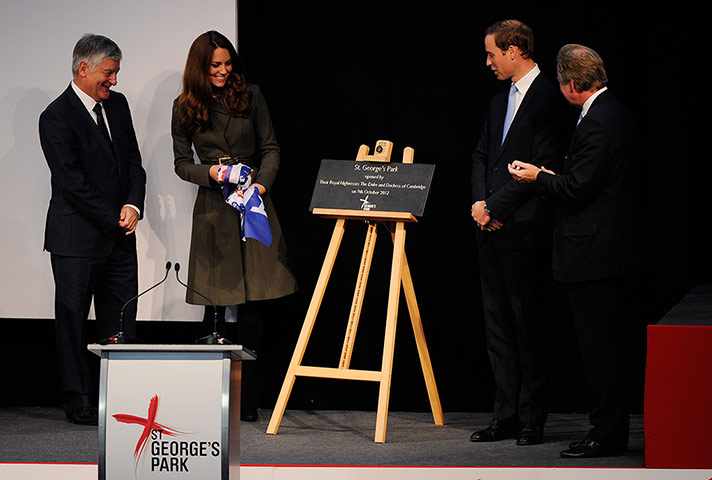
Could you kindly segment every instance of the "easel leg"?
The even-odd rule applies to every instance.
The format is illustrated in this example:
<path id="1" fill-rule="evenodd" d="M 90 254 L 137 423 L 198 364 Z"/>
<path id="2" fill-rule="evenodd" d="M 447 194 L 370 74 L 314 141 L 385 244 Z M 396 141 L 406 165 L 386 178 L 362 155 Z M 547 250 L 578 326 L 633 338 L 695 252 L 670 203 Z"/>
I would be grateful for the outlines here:
<path id="1" fill-rule="evenodd" d="M 401 283 L 401 275 L 404 256 L 405 230 L 403 222 L 397 222 L 395 235 L 388 303 L 381 374 L 377 412 L 377 422 L 374 442 L 385 443 L 390 389 L 394 351 L 397 320 Z"/>
<path id="2" fill-rule="evenodd" d="M 327 252 L 299 337 L 282 387 L 266 432 L 270 434 L 276 434 L 282 419 L 296 376 L 296 372 L 302 361 L 324 294 L 342 240 L 345 227 L 345 219 L 337 219 Z"/>
<path id="3" fill-rule="evenodd" d="M 422 369 L 435 424 L 440 425 L 444 425 L 444 418 L 427 345 L 422 324 L 412 279 L 407 259 L 404 252 L 403 257 L 403 268 L 402 277 L 403 287 L 408 307 Z"/>

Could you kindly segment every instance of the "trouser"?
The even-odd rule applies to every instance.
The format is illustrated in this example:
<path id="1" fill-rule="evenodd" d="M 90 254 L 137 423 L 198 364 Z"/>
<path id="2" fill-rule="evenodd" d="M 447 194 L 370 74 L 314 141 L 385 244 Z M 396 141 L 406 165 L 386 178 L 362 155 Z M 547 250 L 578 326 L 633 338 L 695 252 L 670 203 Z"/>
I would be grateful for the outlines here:
<path id="1" fill-rule="evenodd" d="M 568 284 L 569 301 L 575 326 L 590 398 L 590 422 L 592 426 L 587 438 L 616 447 L 626 447 L 629 433 L 629 417 L 626 398 L 626 362 L 625 357 L 626 307 L 626 277 L 616 277 L 593 281 Z"/>
<path id="2" fill-rule="evenodd" d="M 548 407 L 548 394 L 547 390 L 549 349 L 547 330 L 546 305 L 547 266 L 549 261 L 546 249 L 499 250 L 486 242 L 480 246 L 480 271 L 487 349 L 495 380 L 495 396 L 493 408 L 493 420 L 523 424 L 530 423 L 543 426 L 546 420 Z"/>
<path id="3" fill-rule="evenodd" d="M 51 254 L 51 262 L 55 285 L 55 332 L 62 405 L 66 410 L 80 408 L 94 402 L 98 390 L 94 364 L 94 356 L 85 347 L 92 341 L 105 339 L 119 332 L 121 311 L 125 303 L 137 294 L 138 285 L 137 272 L 137 257 L 135 249 L 130 250 L 117 243 L 110 255 L 101 258 L 83 257 L 70 257 Z M 127 335 L 136 336 L 136 302 L 131 302 L 123 311 L 123 330 Z M 87 333 L 87 319 L 93 297 L 94 302 L 96 339 L 91 339 Z"/>

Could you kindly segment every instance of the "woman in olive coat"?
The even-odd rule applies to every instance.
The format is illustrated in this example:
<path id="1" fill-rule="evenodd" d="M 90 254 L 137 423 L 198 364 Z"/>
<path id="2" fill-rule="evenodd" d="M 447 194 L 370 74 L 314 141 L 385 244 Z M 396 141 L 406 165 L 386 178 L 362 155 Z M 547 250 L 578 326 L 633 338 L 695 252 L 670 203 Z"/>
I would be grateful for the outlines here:
<path id="1" fill-rule="evenodd" d="M 218 32 L 209 31 L 196 38 L 190 48 L 183 77 L 183 93 L 174 101 L 172 127 L 175 171 L 179 177 L 199 186 L 194 208 L 187 284 L 222 306 L 238 305 L 238 324 L 237 341 L 254 350 L 259 347 L 261 328 L 257 301 L 273 299 L 295 292 L 297 288 L 295 278 L 287 264 L 286 247 L 279 222 L 269 194 L 279 168 L 280 152 L 265 99 L 258 87 L 246 81 L 240 59 L 230 41 Z M 257 188 L 263 200 L 273 238 L 269 247 L 251 238 L 242 241 L 240 212 L 225 202 L 217 177 L 219 164 L 243 163 L 253 169 L 253 187 Z M 186 296 L 187 304 L 206 305 L 205 326 L 212 332 L 214 312 L 208 300 L 188 289 Z M 243 418 L 256 419 L 256 399 L 243 396 Z M 244 379 L 249 372 L 243 372 L 243 390 L 249 396 L 251 385 L 246 385 Z M 218 308 L 219 315 L 224 317 L 224 308 Z M 244 362 L 246 367 L 255 362 Z"/>

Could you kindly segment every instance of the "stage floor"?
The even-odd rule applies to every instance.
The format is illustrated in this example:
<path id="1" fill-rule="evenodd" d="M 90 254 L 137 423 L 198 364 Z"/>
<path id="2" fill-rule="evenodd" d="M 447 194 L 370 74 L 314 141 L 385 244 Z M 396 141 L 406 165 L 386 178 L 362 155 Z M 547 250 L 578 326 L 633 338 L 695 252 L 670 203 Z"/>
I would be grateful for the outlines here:
<path id="1" fill-rule="evenodd" d="M 374 442 L 376 412 L 350 411 L 286 411 L 277 435 L 265 434 L 271 411 L 262 409 L 256 423 L 241 423 L 241 480 L 427 480 L 510 480 L 528 478 L 540 480 L 598 480 L 604 475 L 609 480 L 707 480 L 712 478 L 711 470 L 645 469 L 643 415 L 632 415 L 629 451 L 622 455 L 594 459 L 564 460 L 557 454 L 571 441 L 580 439 L 588 428 L 587 416 L 582 414 L 553 414 L 547 425 L 544 444 L 535 446 L 518 446 L 511 440 L 476 445 L 468 440 L 472 432 L 487 425 L 489 413 L 446 413 L 444 426 L 434 425 L 430 413 L 391 412 L 388 417 L 387 440 L 384 444 Z M 93 480 L 97 478 L 98 428 L 67 424 L 60 409 L 41 407 L 0 408 L 0 477 L 4 480 L 27 480 L 41 478 L 57 480 Z"/>
<path id="2" fill-rule="evenodd" d="M 257 423 L 241 422 L 241 465 L 432 466 L 465 467 L 599 467 L 644 468 L 644 440 L 642 415 L 631 416 L 631 432 L 628 453 L 612 457 L 573 460 L 559 458 L 559 451 L 566 448 L 569 442 L 581 439 L 588 429 L 587 414 L 552 414 L 546 426 L 544 445 L 517 446 L 514 440 L 477 444 L 469 441 L 469 434 L 488 425 L 491 416 L 485 413 L 445 413 L 445 425 L 435 425 L 429 413 L 389 412 L 386 443 L 374 443 L 376 412 L 358 411 L 306 411 L 286 410 L 277 435 L 265 434 L 272 411 L 262 409 Z M 39 463 L 97 463 L 98 427 L 72 425 L 66 422 L 61 409 L 41 407 L 0 408 L 0 463 L 16 462 Z"/>

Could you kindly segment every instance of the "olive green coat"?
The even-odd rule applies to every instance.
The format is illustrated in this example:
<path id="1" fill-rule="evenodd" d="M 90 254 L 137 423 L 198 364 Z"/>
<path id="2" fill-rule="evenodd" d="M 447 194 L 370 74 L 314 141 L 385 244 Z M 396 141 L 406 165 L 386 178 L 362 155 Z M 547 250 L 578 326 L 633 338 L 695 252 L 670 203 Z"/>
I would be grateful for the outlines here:
<path id="1" fill-rule="evenodd" d="M 280 152 L 265 99 L 257 86 L 252 85 L 253 98 L 251 116 L 245 119 L 233 116 L 216 100 L 210 108 L 210 127 L 205 131 L 190 135 L 178 124 L 174 109 L 172 131 L 175 171 L 179 177 L 199 186 L 194 208 L 189 263 L 188 284 L 210 298 L 218 305 L 236 305 L 251 301 L 276 298 L 295 292 L 297 288 L 295 279 L 287 264 L 286 247 L 279 222 L 269 194 L 279 168 Z M 252 157 L 249 161 L 241 161 L 254 169 L 253 182 L 262 184 L 268 191 L 262 196 L 273 236 L 270 248 L 251 238 L 241 241 L 240 212 L 226 203 L 218 184 L 209 178 L 209 169 L 222 156 Z M 188 289 L 185 300 L 190 304 L 207 305 L 211 303 Z M 194 149 L 199 161 L 194 162 Z"/>

